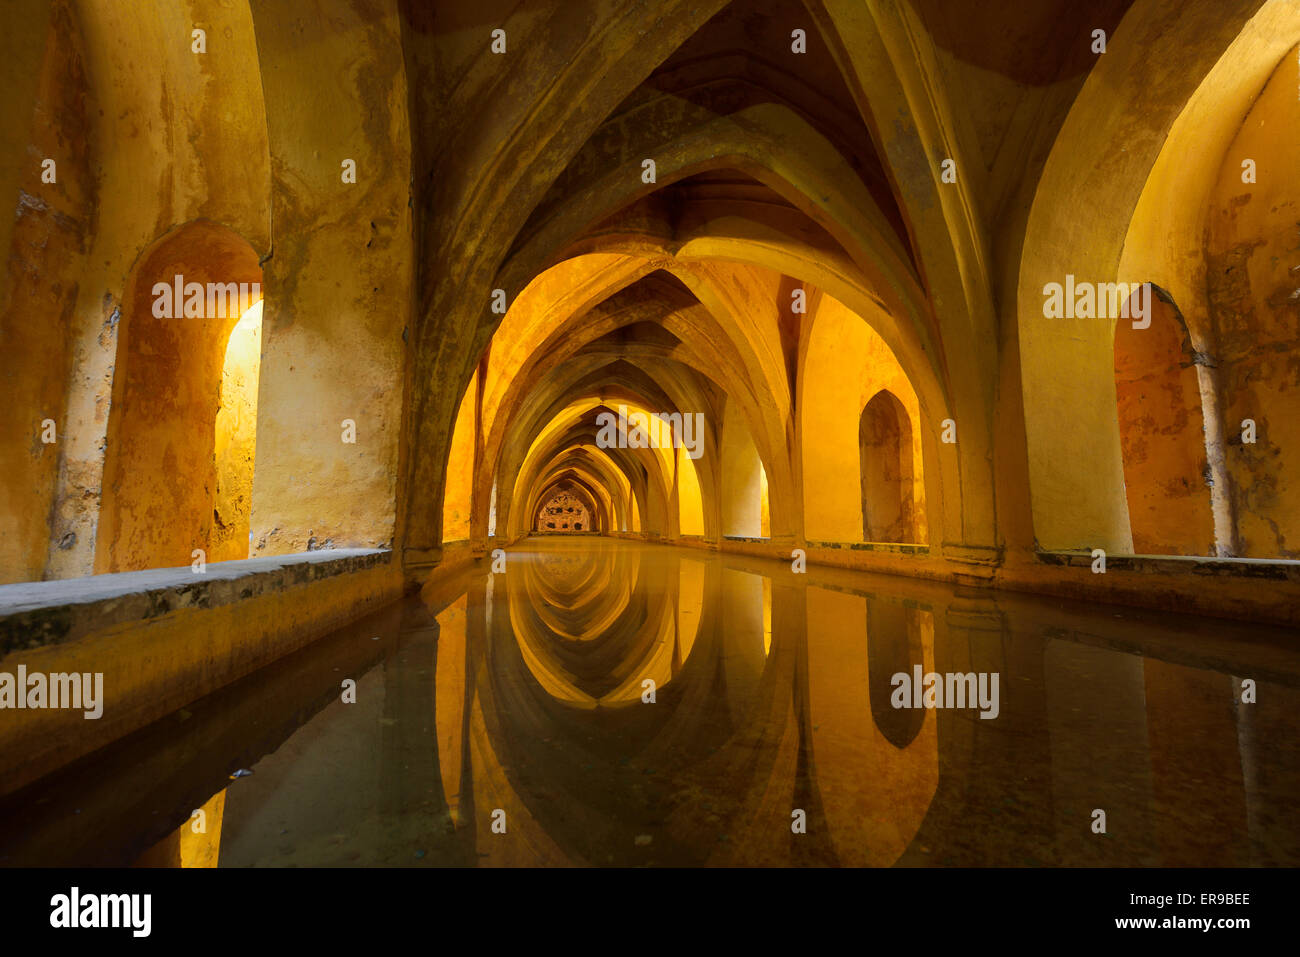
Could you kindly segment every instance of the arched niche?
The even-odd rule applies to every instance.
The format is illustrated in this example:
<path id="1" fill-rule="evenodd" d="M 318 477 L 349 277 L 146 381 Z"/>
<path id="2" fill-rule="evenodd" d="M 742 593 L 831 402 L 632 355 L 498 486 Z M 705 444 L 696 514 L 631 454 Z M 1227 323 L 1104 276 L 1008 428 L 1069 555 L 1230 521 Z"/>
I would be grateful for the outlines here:
<path id="1" fill-rule="evenodd" d="M 228 227 L 200 220 L 166 234 L 139 260 L 129 279 L 120 322 L 95 558 L 96 573 L 190 565 L 195 548 L 204 550 L 207 561 L 248 556 L 249 501 L 229 494 L 223 514 L 218 495 L 240 483 L 251 488 L 252 454 L 246 455 L 246 481 L 235 478 L 232 465 L 249 436 L 235 440 L 235 457 L 225 456 L 225 482 L 221 483 L 217 449 L 227 355 L 232 346 L 232 333 L 252 302 L 260 299 L 261 272 L 253 246 Z M 243 387 L 228 384 L 225 394 L 233 407 L 237 390 L 247 410 L 249 363 L 242 362 Z M 250 344 L 241 337 L 234 345 L 242 360 Z M 220 427 L 229 430 L 231 408 Z"/>
<path id="2" fill-rule="evenodd" d="M 1166 293 L 1152 289 L 1149 322 L 1119 321 L 1114 342 L 1116 391 L 1124 475 L 1134 552 L 1138 554 L 1213 555 L 1215 551 L 1215 525 L 1209 487 L 1205 425 L 1194 350 L 1183 317 Z M 1141 289 L 1134 296 L 1147 296 Z"/>
<path id="3" fill-rule="evenodd" d="M 864 540 L 871 542 L 914 542 L 916 538 L 916 506 L 913 498 L 912 431 L 907 411 L 899 400 L 888 390 L 880 390 L 863 408 L 859 424 L 860 465 Z"/>

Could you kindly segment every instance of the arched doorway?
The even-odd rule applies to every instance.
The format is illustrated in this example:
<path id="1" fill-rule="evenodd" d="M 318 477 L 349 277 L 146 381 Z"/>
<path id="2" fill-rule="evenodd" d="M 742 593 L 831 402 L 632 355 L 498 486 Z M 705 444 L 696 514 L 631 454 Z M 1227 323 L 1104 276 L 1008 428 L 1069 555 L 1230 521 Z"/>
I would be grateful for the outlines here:
<path id="1" fill-rule="evenodd" d="M 915 542 L 915 507 L 913 497 L 913 441 L 910 420 L 901 402 L 887 389 L 875 394 L 862 411 L 859 427 L 859 444 L 861 460 L 862 510 L 864 540 L 871 542 Z"/>

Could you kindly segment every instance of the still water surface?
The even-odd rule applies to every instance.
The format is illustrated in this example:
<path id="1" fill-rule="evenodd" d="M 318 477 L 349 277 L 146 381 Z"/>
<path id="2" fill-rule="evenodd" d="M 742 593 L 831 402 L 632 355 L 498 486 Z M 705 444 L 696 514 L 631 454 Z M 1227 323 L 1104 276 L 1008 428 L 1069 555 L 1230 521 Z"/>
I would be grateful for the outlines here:
<path id="1" fill-rule="evenodd" d="M 396 603 L 6 799 L 0 807 L 0 864 L 129 864 L 188 823 L 193 809 L 207 806 L 221 866 L 840 865 L 1294 865 L 1300 862 L 1300 655 L 1294 632 L 827 569 L 793 575 L 787 563 L 589 537 L 529 539 L 510 550 L 504 575 L 481 563 L 438 590 Z M 930 673 L 983 676 L 985 696 L 959 707 L 927 708 L 919 691 L 901 684 Z M 355 704 L 342 701 L 344 679 L 355 680 Z M 1246 678 L 1255 681 L 1255 703 L 1241 701 Z"/>

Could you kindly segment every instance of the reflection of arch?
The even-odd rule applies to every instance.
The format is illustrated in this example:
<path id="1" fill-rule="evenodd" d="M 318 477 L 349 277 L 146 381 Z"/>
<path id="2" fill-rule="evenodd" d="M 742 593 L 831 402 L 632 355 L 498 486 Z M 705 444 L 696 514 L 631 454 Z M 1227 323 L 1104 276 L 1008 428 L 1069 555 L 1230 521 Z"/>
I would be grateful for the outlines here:
<path id="1" fill-rule="evenodd" d="M 1215 530 L 1207 478 L 1206 431 L 1193 348 L 1184 318 L 1165 291 L 1152 287 L 1150 325 L 1139 329 L 1131 322 L 1122 320 L 1117 324 L 1114 348 L 1116 387 L 1125 487 L 1135 552 L 1141 554 L 1213 555 Z"/>
<path id="2" fill-rule="evenodd" d="M 914 740 L 924 724 L 925 712 L 923 708 L 897 708 L 892 704 L 895 691 L 894 675 L 904 674 L 914 682 L 913 667 L 924 663 L 921 615 L 925 613 L 903 604 L 867 597 L 867 658 L 869 695 L 872 717 L 877 729 L 896 748 L 905 748 Z"/>
<path id="3" fill-rule="evenodd" d="M 243 311 L 230 305 L 228 284 L 247 284 L 247 294 L 260 296 L 261 272 L 255 250 L 233 230 L 207 221 L 195 221 L 167 235 L 143 256 L 131 274 L 123 304 L 105 456 L 103 491 L 95 559 L 96 573 L 191 564 L 193 548 L 205 549 L 209 560 L 246 557 L 249 519 L 247 500 L 241 513 L 218 520 L 217 423 L 221 409 L 222 377 L 232 333 Z M 172 303 L 171 315 L 155 315 L 162 285 L 174 286 L 176 276 L 183 277 L 184 304 Z M 191 293 L 196 283 L 202 287 L 197 301 Z M 251 453 L 246 463 L 251 481 Z"/>
<path id="4" fill-rule="evenodd" d="M 865 406 L 860 417 L 859 434 L 864 540 L 879 542 L 915 542 L 912 454 L 912 432 L 907 411 L 889 390 L 880 390 Z"/>

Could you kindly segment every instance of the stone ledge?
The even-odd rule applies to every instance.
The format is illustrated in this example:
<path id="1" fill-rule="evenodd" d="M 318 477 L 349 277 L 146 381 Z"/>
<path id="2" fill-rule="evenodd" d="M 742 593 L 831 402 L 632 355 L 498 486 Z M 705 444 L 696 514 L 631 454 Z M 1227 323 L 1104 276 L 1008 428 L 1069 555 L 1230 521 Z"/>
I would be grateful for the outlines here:
<path id="1" fill-rule="evenodd" d="M 0 613 L 0 637 L 9 642 L 0 651 L 0 669 L 11 673 L 24 664 L 29 673 L 102 672 L 105 705 L 101 719 L 87 721 L 81 711 L 57 708 L 0 710 L 0 796 L 144 726 L 397 599 L 402 593 L 402 575 L 390 551 L 339 549 L 210 564 L 202 577 L 187 567 L 105 575 L 79 579 L 6 586 Z"/>
<path id="2" fill-rule="evenodd" d="M 929 545 L 909 543 L 846 542 L 835 542 L 815 541 L 809 540 L 803 547 L 810 549 L 865 551 L 914 555 L 930 555 Z"/>
<path id="3" fill-rule="evenodd" d="M 0 659 L 13 653 L 74 640 L 93 631 L 100 631 L 122 622 L 147 622 L 186 608 L 213 608 L 294 586 L 387 564 L 393 553 L 384 549 L 332 549 L 207 564 L 205 573 L 194 573 L 189 566 L 107 574 L 80 578 L 0 585 Z"/>
<path id="4" fill-rule="evenodd" d="M 1199 575 L 1300 582 L 1300 560 L 1285 559 L 1232 558 L 1197 556 L 1130 555 L 1106 553 L 1106 571 L 1129 571 L 1141 573 L 1171 573 L 1183 575 Z M 1092 552 L 1076 551 L 1037 551 L 1038 562 L 1048 565 L 1090 568 L 1093 561 Z"/>

